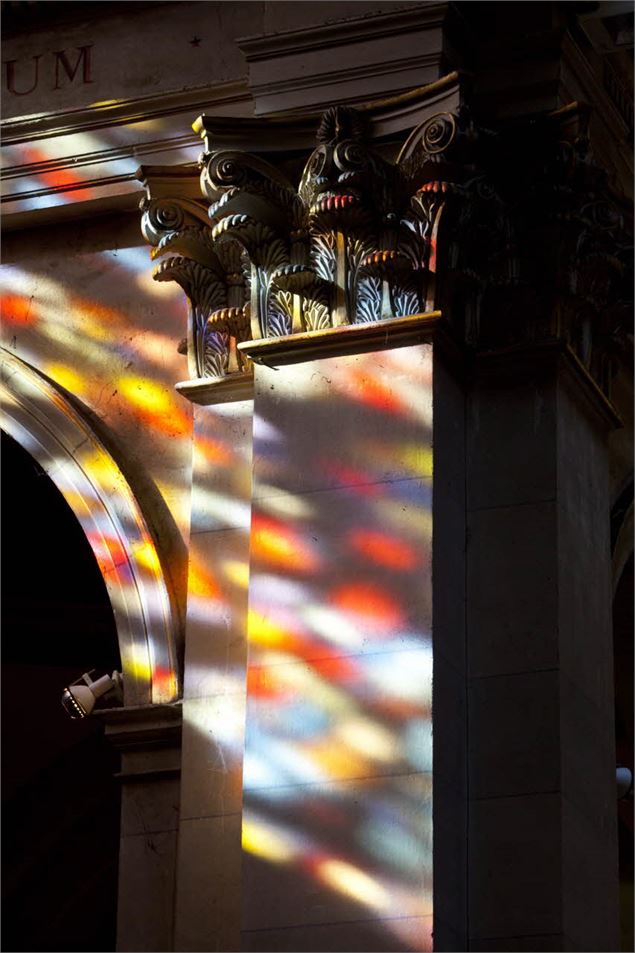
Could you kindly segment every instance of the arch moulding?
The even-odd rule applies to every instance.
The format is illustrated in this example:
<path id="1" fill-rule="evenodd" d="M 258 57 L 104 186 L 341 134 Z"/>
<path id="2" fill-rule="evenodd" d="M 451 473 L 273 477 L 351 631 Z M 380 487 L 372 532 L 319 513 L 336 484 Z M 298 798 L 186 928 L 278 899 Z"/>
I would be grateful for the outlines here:
<path id="1" fill-rule="evenodd" d="M 76 516 L 91 546 L 104 579 L 112 606 L 117 630 L 124 680 L 124 701 L 126 706 L 170 703 L 178 698 L 177 657 L 175 643 L 175 629 L 170 600 L 155 544 L 135 496 L 116 462 L 90 426 L 61 390 L 29 365 L 2 348 L 0 352 L 2 415 L 2 426 L 41 466 L 60 491 Z"/>

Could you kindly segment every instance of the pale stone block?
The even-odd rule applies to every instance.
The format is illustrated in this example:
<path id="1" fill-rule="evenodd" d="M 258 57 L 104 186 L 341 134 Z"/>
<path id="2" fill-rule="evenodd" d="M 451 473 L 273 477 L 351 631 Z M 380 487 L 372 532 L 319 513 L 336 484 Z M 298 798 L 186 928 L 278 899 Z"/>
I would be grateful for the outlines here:
<path id="1" fill-rule="evenodd" d="M 560 714 L 562 793 L 584 818 L 609 844 L 615 841 L 615 768 L 616 762 L 613 713 L 608 707 L 603 710 L 561 670 L 560 675 Z"/>
<path id="2" fill-rule="evenodd" d="M 117 926 L 117 949 L 127 951 L 163 951 L 172 949 L 176 850 L 177 835 L 176 831 L 122 837 L 120 845 L 120 869 Z"/>
<path id="3" fill-rule="evenodd" d="M 194 698 L 243 690 L 246 659 L 247 586 L 249 574 L 249 531 L 243 528 L 224 531 L 196 534 L 192 539 L 186 632 L 184 698 Z"/>
<path id="4" fill-rule="evenodd" d="M 122 790 L 121 817 L 121 831 L 122 837 L 141 834 L 149 834 L 165 831 L 177 830 L 179 821 L 179 778 L 158 780 L 145 780 L 138 782 L 127 780 Z"/>
<path id="5" fill-rule="evenodd" d="M 561 799 L 559 794 L 536 794 L 472 801 L 470 805 L 469 864 L 469 920 L 471 937 L 478 938 L 557 934 L 562 930 L 561 817 Z"/>
<path id="6" fill-rule="evenodd" d="M 292 928 L 243 932 L 241 949 L 247 953 L 293 953 L 298 950 L 320 953 L 396 953 L 425 953 L 432 950 L 432 917 L 418 918 L 403 918 L 293 927 Z"/>
<path id="7" fill-rule="evenodd" d="M 179 834 L 178 879 L 174 949 L 180 951 L 234 951 L 240 949 L 241 845 L 241 815 L 214 818 L 183 819 Z"/>
<path id="8" fill-rule="evenodd" d="M 551 502 L 512 507 L 504 507 L 473 512 L 469 518 L 467 597 L 468 601 L 469 669 L 472 677 L 555 668 L 558 663 L 557 587 L 558 569 L 556 505 Z"/>
<path id="9" fill-rule="evenodd" d="M 253 791 L 246 795 L 243 818 L 244 876 L 243 929 L 258 929 L 380 918 L 399 912 L 404 916 L 426 917 L 432 913 L 432 780 L 430 775 L 410 775 Z"/>
<path id="10" fill-rule="evenodd" d="M 498 937 L 470 941 L 470 950 L 485 953 L 494 953 L 498 951 L 505 953 L 509 951 L 526 951 L 526 953 L 543 953 L 543 951 L 560 951 L 566 949 L 564 934 L 556 934 L 546 935 L 537 935 Z"/>
<path id="11" fill-rule="evenodd" d="M 244 778 L 244 789 L 277 787 L 292 783 L 320 783 L 324 781 L 407 773 L 432 770 L 431 659 L 428 649 L 408 649 L 400 651 L 370 652 L 366 655 L 336 657 L 310 661 L 283 662 L 250 668 Z"/>
<path id="12" fill-rule="evenodd" d="M 287 366 L 283 372 L 258 365 L 255 381 L 254 426 L 254 500 L 271 494 L 271 486 L 289 493 L 348 487 L 362 488 L 371 484 L 431 475 L 432 397 L 432 363 L 430 346 L 424 345 L 384 352 L 333 358 Z M 311 427 L 306 425 L 310 407 Z"/>
<path id="13" fill-rule="evenodd" d="M 487 507 L 553 500 L 556 494 L 556 437 L 555 384 L 547 380 L 519 381 L 516 386 L 481 383 L 471 395 L 468 404 L 466 459 L 467 465 L 467 505 L 469 510 Z M 500 458 L 504 447 L 504 461 Z"/>
<path id="14" fill-rule="evenodd" d="M 242 806 L 242 773 L 245 715 L 245 692 L 241 694 L 225 694 L 207 698 L 190 699 L 183 701 L 182 767 L 181 798 L 181 819 L 186 819 L 239 813 Z"/>
<path id="15" fill-rule="evenodd" d="M 208 406 L 195 407 L 194 460 L 192 491 L 192 515 L 191 530 L 192 534 L 249 526 L 250 518 L 253 402 L 249 400 Z"/>
<path id="16" fill-rule="evenodd" d="M 559 679 L 556 671 L 472 679 L 469 688 L 469 733 L 470 797 L 478 798 L 557 791 L 560 787 Z"/>
<path id="17" fill-rule="evenodd" d="M 435 778 L 448 783 L 457 793 L 465 790 L 467 778 L 467 744 L 465 727 L 467 716 L 467 689 L 464 673 L 456 670 L 436 649 L 435 643 L 433 670 L 432 703 L 432 715 L 434 738 L 434 770 Z"/>
<path id="18" fill-rule="evenodd" d="M 587 818 L 567 799 L 562 799 L 562 877 L 563 881 L 562 902 L 564 931 L 576 944 L 576 949 L 582 951 L 619 950 L 618 868 L 615 801 L 614 789 L 611 815 L 612 829 L 598 830 L 598 825 Z M 588 911 L 592 902 L 592 916 Z"/>
<path id="19" fill-rule="evenodd" d="M 435 949 L 447 950 L 454 949 L 463 951 L 467 949 L 465 931 L 467 927 L 467 857 L 468 853 L 467 830 L 468 811 L 465 790 L 452 781 L 438 779 L 435 773 L 433 799 L 433 870 L 435 937 Z M 443 743 L 437 741 L 434 750 Z"/>

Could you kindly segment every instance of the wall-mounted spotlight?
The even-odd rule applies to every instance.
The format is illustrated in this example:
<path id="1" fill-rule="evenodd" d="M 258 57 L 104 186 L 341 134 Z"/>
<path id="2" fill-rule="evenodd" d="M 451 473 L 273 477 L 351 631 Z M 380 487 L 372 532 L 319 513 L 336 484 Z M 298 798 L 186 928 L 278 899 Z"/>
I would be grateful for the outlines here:
<path id="1" fill-rule="evenodd" d="M 94 680 L 92 676 L 96 670 L 92 670 L 84 674 L 76 681 L 64 688 L 62 696 L 62 706 L 70 717 L 74 719 L 86 718 L 92 711 L 98 698 L 112 692 L 114 698 L 121 702 L 122 694 L 122 675 L 115 670 L 110 676 L 106 674 Z"/>

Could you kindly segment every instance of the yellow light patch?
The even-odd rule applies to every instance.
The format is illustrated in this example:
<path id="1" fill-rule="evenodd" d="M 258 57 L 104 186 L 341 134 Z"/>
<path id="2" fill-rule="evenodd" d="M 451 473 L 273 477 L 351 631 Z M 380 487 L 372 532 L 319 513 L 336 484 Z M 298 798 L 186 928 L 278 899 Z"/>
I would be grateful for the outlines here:
<path id="1" fill-rule="evenodd" d="M 337 860 L 326 860 L 319 865 L 319 874 L 324 881 L 344 894 L 365 905 L 378 909 L 387 908 L 390 902 L 390 897 L 385 889 L 366 873 L 346 862 Z"/>
<path id="2" fill-rule="evenodd" d="M 222 568 L 225 577 L 232 583 L 246 590 L 249 584 L 249 566 L 248 562 L 235 560 L 233 561 L 227 561 L 223 563 Z"/>
<path id="3" fill-rule="evenodd" d="M 253 610 L 250 610 L 248 614 L 248 632 L 249 641 L 265 646 L 269 648 L 285 647 L 289 640 L 289 631 Z"/>
<path id="4" fill-rule="evenodd" d="M 175 410 L 175 402 L 173 397 L 166 389 L 155 382 L 139 376 L 128 376 L 118 379 L 118 387 L 121 393 L 130 401 L 141 408 L 156 414 L 169 414 Z"/>
<path id="5" fill-rule="evenodd" d="M 243 819 L 242 832 L 242 847 L 247 852 L 273 862 L 282 863 L 292 860 L 295 856 L 295 852 L 289 843 L 278 833 L 265 825 L 252 820 Z"/>
<path id="6" fill-rule="evenodd" d="M 152 542 L 148 540 L 134 550 L 134 555 L 137 561 L 145 568 L 151 572 L 157 574 L 161 574 L 161 566 L 156 549 Z"/>
<path id="7" fill-rule="evenodd" d="M 71 393 L 76 394 L 84 394 L 86 387 L 86 379 L 80 374 L 65 365 L 52 363 L 47 365 L 46 372 L 54 381 Z"/>

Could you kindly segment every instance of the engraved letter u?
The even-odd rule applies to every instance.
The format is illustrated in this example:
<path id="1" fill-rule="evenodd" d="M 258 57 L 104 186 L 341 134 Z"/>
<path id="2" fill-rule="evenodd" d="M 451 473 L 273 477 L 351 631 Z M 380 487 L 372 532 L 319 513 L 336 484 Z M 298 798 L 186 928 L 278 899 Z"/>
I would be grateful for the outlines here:
<path id="1" fill-rule="evenodd" d="M 8 90 L 16 95 L 22 96 L 34 91 L 38 84 L 39 74 L 39 60 L 42 55 L 37 55 L 32 57 L 35 64 L 34 69 L 34 75 L 33 82 L 30 88 L 18 91 L 15 85 L 15 64 L 19 61 L 11 60 L 6 62 L 6 66 L 7 86 Z"/>

